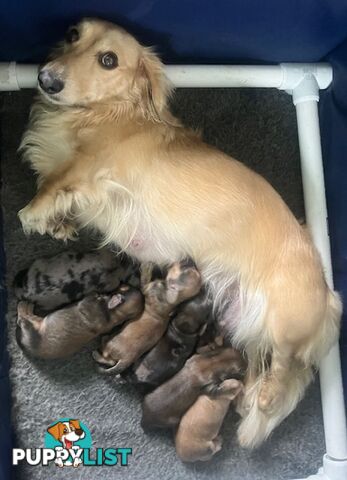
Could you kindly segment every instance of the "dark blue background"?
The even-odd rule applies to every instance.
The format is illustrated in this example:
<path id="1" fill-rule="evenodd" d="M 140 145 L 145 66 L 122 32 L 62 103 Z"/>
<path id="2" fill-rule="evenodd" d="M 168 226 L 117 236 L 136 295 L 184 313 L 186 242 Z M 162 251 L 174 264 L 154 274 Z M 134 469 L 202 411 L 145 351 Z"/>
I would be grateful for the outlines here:
<path id="1" fill-rule="evenodd" d="M 96 16 L 117 22 L 135 34 L 145 43 L 157 46 L 165 61 L 210 61 L 216 63 L 223 61 L 248 60 L 259 62 L 300 61 L 317 61 L 324 57 L 342 42 L 346 36 L 347 16 L 347 3 L 343 0 L 292 0 L 288 2 L 281 0 L 125 0 L 59 0 L 55 1 L 41 0 L 2 0 L 0 20 L 0 59 L 21 61 L 42 60 L 52 43 L 58 40 L 70 24 L 85 16 Z"/>
<path id="2" fill-rule="evenodd" d="M 320 107 L 331 240 L 336 288 L 347 298 L 347 136 L 347 2 L 343 0 L 221 0 L 90 0 L 79 1 L 67 0 L 49 1 L 1 0 L 0 5 L 0 61 L 11 60 L 26 62 L 43 60 L 51 45 L 62 37 L 68 26 L 84 16 L 95 16 L 117 22 L 133 33 L 144 43 L 155 46 L 166 63 L 258 63 L 330 61 L 334 68 L 334 86 L 322 94 Z M 9 393 L 6 355 L 0 351 L 0 480 L 7 480 L 9 476 L 8 442 L 9 438 Z M 0 350 L 3 346 L 5 298 L 0 287 Z M 347 364 L 347 334 L 345 317 L 341 345 L 344 360 Z M 344 379 L 347 386 L 347 365 L 344 369 Z M 5 265 L 0 249 L 0 263 Z"/>

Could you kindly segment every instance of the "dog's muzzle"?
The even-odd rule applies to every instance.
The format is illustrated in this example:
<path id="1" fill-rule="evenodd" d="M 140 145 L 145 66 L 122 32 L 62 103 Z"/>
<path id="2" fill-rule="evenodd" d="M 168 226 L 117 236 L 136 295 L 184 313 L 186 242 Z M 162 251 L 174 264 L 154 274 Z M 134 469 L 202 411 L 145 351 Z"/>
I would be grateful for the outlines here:
<path id="1" fill-rule="evenodd" d="M 54 94 L 58 93 L 63 90 L 64 86 L 64 82 L 53 72 L 47 69 L 42 69 L 39 73 L 38 78 L 38 82 L 40 86 L 43 91 L 49 94 Z"/>

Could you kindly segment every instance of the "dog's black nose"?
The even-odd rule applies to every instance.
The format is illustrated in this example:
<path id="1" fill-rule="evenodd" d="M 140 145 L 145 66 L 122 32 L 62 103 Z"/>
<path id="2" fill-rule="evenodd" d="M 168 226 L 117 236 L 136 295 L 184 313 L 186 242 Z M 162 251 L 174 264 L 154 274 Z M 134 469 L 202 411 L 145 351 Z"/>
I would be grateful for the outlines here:
<path id="1" fill-rule="evenodd" d="M 39 84 L 42 89 L 46 92 L 50 94 L 55 94 L 60 92 L 64 87 L 64 82 L 55 75 L 55 74 L 48 70 L 43 69 L 39 72 L 38 79 Z"/>

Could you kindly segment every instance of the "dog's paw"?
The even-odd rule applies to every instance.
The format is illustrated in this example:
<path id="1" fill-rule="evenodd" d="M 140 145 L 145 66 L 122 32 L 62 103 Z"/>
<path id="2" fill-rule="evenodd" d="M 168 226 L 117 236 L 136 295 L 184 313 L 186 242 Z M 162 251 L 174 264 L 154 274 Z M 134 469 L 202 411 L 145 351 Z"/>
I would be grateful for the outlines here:
<path id="1" fill-rule="evenodd" d="M 280 406 L 282 402 L 282 389 L 280 384 L 276 380 L 269 378 L 271 379 L 264 379 L 258 397 L 258 405 L 260 410 L 264 413 L 269 415 L 274 413 Z"/>
<path id="2" fill-rule="evenodd" d="M 41 214 L 41 212 L 36 210 L 30 203 L 18 212 L 18 216 L 22 225 L 23 230 L 25 234 L 30 234 L 36 232 L 40 233 L 42 235 L 46 233 L 47 229 L 47 222 L 45 216 Z"/>

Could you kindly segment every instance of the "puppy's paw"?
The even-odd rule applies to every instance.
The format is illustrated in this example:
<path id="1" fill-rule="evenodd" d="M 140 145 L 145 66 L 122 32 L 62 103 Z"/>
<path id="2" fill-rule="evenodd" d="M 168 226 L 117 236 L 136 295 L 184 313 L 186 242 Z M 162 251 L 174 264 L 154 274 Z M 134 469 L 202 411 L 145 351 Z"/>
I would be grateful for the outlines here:
<path id="1" fill-rule="evenodd" d="M 223 443 L 223 439 L 221 435 L 219 435 L 212 440 L 213 444 L 213 454 L 217 453 L 218 452 L 222 449 Z"/>
<path id="2" fill-rule="evenodd" d="M 218 387 L 216 393 L 221 396 L 225 396 L 231 400 L 237 399 L 235 398 L 243 392 L 243 390 L 244 386 L 243 386 L 242 382 L 236 379 L 227 379 L 222 382 Z"/>
<path id="3" fill-rule="evenodd" d="M 78 236 L 77 231 L 73 225 L 67 221 L 63 221 L 57 222 L 50 219 L 47 226 L 47 233 L 51 235 L 54 238 L 58 240 L 62 240 L 65 242 L 69 240 L 76 241 Z"/>
<path id="4" fill-rule="evenodd" d="M 17 314 L 18 318 L 17 323 L 19 324 L 21 319 L 27 318 L 33 315 L 34 307 L 34 305 L 28 302 L 24 301 L 19 301 L 17 307 Z"/>
<path id="5" fill-rule="evenodd" d="M 108 375 L 117 375 L 123 372 L 129 365 L 129 363 L 121 360 L 116 360 L 114 364 L 112 365 L 110 361 L 105 359 L 101 353 L 97 350 L 93 350 L 92 355 L 93 359 L 97 362 L 98 366 L 97 368 L 100 373 Z"/>
<path id="6" fill-rule="evenodd" d="M 105 367 L 106 366 L 102 367 L 99 366 L 99 371 L 102 373 L 109 375 L 118 375 L 122 373 L 128 366 L 128 364 L 126 364 L 121 360 L 117 360 L 115 364 L 113 366 Z"/>

